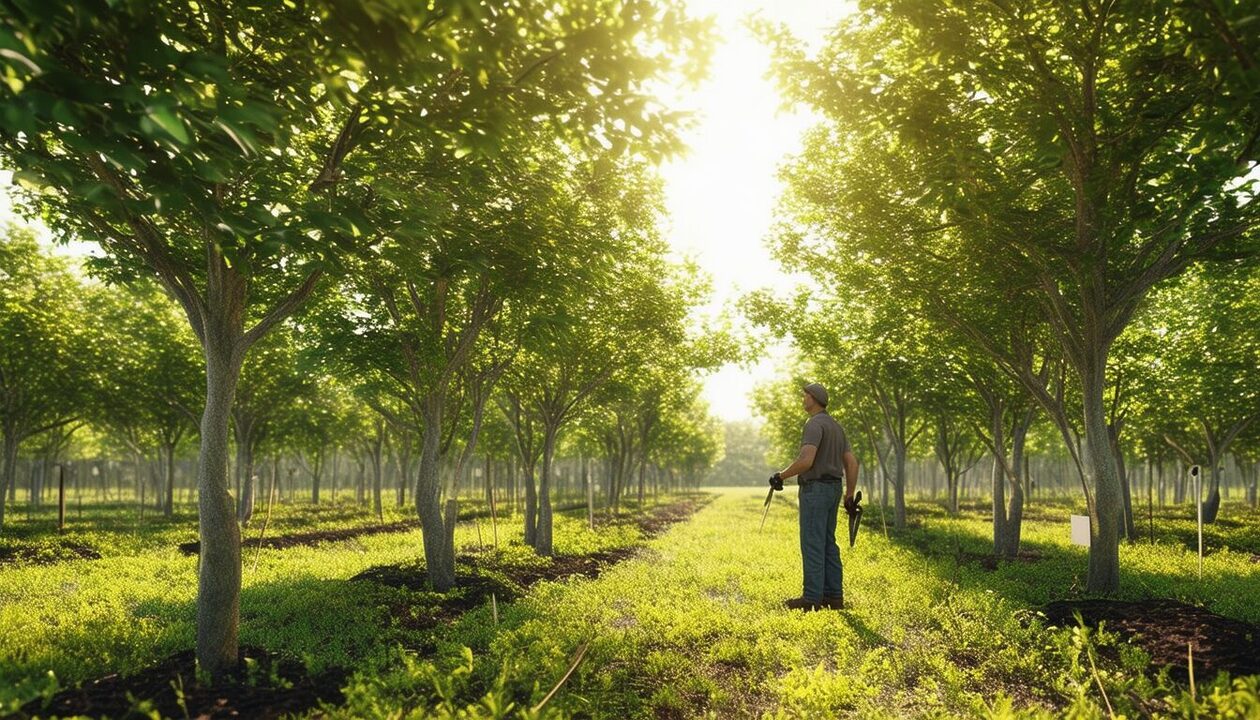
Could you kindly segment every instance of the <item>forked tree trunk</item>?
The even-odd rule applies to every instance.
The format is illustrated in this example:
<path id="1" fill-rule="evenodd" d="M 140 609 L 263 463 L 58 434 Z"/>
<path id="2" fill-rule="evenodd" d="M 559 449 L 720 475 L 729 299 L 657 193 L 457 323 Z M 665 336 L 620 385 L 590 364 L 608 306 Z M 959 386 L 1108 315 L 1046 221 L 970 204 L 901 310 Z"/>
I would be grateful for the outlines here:
<path id="1" fill-rule="evenodd" d="M 1121 489 L 1110 441 L 1104 397 L 1104 383 L 1105 353 L 1099 353 L 1085 370 L 1082 380 L 1085 447 L 1082 459 L 1087 484 L 1093 491 L 1089 508 L 1091 535 L 1087 580 L 1087 590 L 1092 593 L 1113 593 L 1119 589 L 1119 546 L 1120 524 L 1123 510 Z"/>
<path id="2" fill-rule="evenodd" d="M 1211 431 L 1207 422 L 1200 419 L 1207 446 L 1209 467 L 1208 472 L 1208 497 L 1203 502 L 1203 519 L 1205 523 L 1215 523 L 1221 504 L 1221 466 L 1223 461 L 1236 439 L 1259 415 L 1245 418 L 1217 433 Z"/>
<path id="3" fill-rule="evenodd" d="M 431 395 L 422 402 L 423 431 L 416 489 L 414 495 L 415 505 L 421 524 L 426 564 L 430 581 L 435 591 L 444 592 L 454 586 L 455 580 L 453 569 L 453 548 L 449 546 L 440 502 L 441 484 L 439 470 L 443 397 Z"/>

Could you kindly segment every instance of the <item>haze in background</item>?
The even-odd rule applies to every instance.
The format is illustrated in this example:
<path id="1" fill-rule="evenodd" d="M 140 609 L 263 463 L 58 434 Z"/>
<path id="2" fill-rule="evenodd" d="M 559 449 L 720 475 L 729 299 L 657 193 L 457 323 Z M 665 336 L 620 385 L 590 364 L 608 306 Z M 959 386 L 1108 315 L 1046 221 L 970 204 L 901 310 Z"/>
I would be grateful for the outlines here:
<path id="1" fill-rule="evenodd" d="M 666 235 L 678 255 L 692 258 L 713 279 L 713 300 L 703 311 L 712 318 L 725 312 L 739 323 L 735 305 L 741 295 L 763 286 L 786 290 L 803 279 L 784 276 L 764 245 L 780 190 L 776 169 L 787 155 L 799 152 L 801 134 L 814 120 L 803 112 L 780 112 L 782 101 L 772 80 L 766 78 L 771 52 L 755 38 L 744 22 L 750 14 L 760 12 L 767 20 L 786 23 L 797 36 L 816 46 L 842 15 L 853 10 L 853 3 L 815 0 L 689 0 L 692 14 L 714 16 L 722 41 L 714 51 L 708 79 L 697 89 L 666 100 L 673 106 L 697 113 L 699 123 L 683 136 L 692 151 L 663 168 L 670 217 Z M 753 418 L 749 393 L 756 383 L 773 377 L 778 360 L 791 351 L 788 343 L 777 343 L 758 362 L 746 368 L 730 365 L 706 378 L 705 395 L 715 415 L 725 420 L 745 420 Z"/>

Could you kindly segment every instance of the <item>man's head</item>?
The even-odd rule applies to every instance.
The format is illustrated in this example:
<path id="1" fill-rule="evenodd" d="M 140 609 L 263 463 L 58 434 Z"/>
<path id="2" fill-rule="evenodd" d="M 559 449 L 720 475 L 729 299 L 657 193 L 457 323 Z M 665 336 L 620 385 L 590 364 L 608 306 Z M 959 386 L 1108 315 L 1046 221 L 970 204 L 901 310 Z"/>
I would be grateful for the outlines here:
<path id="1" fill-rule="evenodd" d="M 825 409 L 828 401 L 828 397 L 826 389 L 820 383 L 810 383 L 803 387 L 803 406 L 806 411 L 812 414 Z"/>

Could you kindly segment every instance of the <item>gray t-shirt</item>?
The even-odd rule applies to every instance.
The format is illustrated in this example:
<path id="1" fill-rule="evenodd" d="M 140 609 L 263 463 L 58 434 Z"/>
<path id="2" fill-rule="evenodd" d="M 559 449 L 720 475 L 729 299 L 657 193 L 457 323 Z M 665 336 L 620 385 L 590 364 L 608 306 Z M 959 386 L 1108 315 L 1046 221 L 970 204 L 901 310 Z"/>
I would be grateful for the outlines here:
<path id="1" fill-rule="evenodd" d="M 812 467 L 800 474 L 800 481 L 815 480 L 825 475 L 844 479 L 844 454 L 852 451 L 844 431 L 837 421 L 824 410 L 810 417 L 805 424 L 803 434 L 802 445 L 814 445 L 817 449 Z"/>

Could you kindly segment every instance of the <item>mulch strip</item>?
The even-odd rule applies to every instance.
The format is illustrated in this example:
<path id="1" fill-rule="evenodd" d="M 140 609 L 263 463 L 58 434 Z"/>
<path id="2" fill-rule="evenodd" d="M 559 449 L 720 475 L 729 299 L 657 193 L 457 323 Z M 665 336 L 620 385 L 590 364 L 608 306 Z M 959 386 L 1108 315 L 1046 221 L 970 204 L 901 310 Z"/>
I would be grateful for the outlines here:
<path id="1" fill-rule="evenodd" d="M 1217 671 L 1227 671 L 1234 675 L 1260 673 L 1260 626 L 1243 621 L 1225 617 L 1205 609 L 1171 600 L 1128 601 L 1094 599 L 1052 602 L 1043 609 L 1050 624 L 1068 627 L 1075 626 L 1074 612 L 1079 611 L 1085 623 L 1092 628 L 1105 623 L 1104 629 L 1117 633 L 1127 641 L 1137 644 L 1151 655 L 1153 664 L 1169 667 L 1172 675 L 1183 681 L 1188 679 L 1188 646 L 1192 644 L 1196 677 L 1209 680 Z"/>
<path id="2" fill-rule="evenodd" d="M 663 533 L 676 523 L 687 519 L 712 501 L 713 496 L 708 494 L 692 497 L 667 505 L 656 508 L 651 512 L 635 519 L 640 530 L 648 537 L 654 537 Z"/>
<path id="3" fill-rule="evenodd" d="M 578 576 L 594 579 L 609 567 L 638 554 L 642 548 L 631 546 L 578 555 L 557 555 L 545 564 L 525 566 L 498 563 L 489 556 L 467 554 L 458 556 L 457 561 L 467 572 L 457 572 L 455 592 L 448 593 L 435 605 L 418 604 L 404 600 L 389 606 L 389 614 L 401 627 L 411 630 L 426 630 L 456 619 L 464 613 L 490 602 L 492 593 L 500 603 L 518 598 L 531 586 L 545 580 L 553 581 Z M 352 577 L 352 581 L 371 581 L 388 586 L 426 592 L 430 587 L 426 567 L 421 563 L 375 566 Z M 666 506 L 661 506 L 646 514 L 632 519 L 647 537 L 658 535 L 676 523 L 685 520 L 710 501 L 711 497 L 686 499 Z"/>
<path id="4" fill-rule="evenodd" d="M 256 539 L 242 537 L 242 548 L 255 549 L 261 547 L 272 549 L 285 549 L 294 547 L 315 545 L 326 542 L 337 542 L 371 535 L 409 531 L 421 528 L 418 520 L 408 520 L 393 523 L 298 533 L 293 533 L 265 538 L 260 542 Z M 460 513 L 458 517 L 459 522 L 491 517 L 489 510 L 475 510 Z M 190 541 L 178 545 L 178 549 L 185 555 L 195 555 L 200 553 L 200 541 Z M 585 504 L 571 504 L 554 508 L 554 512 L 563 512 L 579 508 L 585 508 Z"/>
<path id="5" fill-rule="evenodd" d="M 342 541 L 358 537 L 379 534 L 409 531 L 420 527 L 418 520 L 409 520 L 395 523 L 289 534 L 263 538 L 260 546 L 272 549 L 283 549 L 301 546 L 310 546 L 325 542 Z M 200 541 L 192 541 L 179 544 L 178 548 L 184 555 L 195 555 L 200 553 Z M 260 544 L 256 539 L 242 538 L 242 548 L 258 548 Z"/>
<path id="6" fill-rule="evenodd" d="M 595 522 L 596 528 L 631 524 L 636 526 L 648 538 L 654 537 L 664 532 L 672 525 L 689 517 L 714 500 L 712 495 L 706 493 L 693 495 L 670 504 L 650 507 L 646 513 L 612 518 L 596 515 Z"/>
<path id="7" fill-rule="evenodd" d="M 71 540 L 57 538 L 44 543 L 29 545 L 20 544 L 0 546 L 0 566 L 25 564 L 42 565 L 49 565 L 70 560 L 84 559 L 96 560 L 101 558 L 101 554 L 95 547 Z"/>
<path id="8" fill-rule="evenodd" d="M 196 681 L 195 657 L 192 651 L 176 653 L 155 665 L 128 676 L 113 674 L 85 683 L 82 687 L 57 693 L 46 706 L 38 699 L 28 703 L 8 718 L 22 720 L 38 715 L 109 717 L 113 718 L 146 717 L 127 696 L 148 701 L 163 717 L 220 718 L 258 718 L 266 720 L 315 708 L 322 702 L 339 705 L 344 699 L 341 689 L 347 676 L 341 669 L 310 676 L 299 662 L 272 655 L 260 648 L 244 647 L 240 650 L 241 668 L 231 677 L 209 688 Z M 251 671 L 244 670 L 246 658 L 253 661 Z"/>

